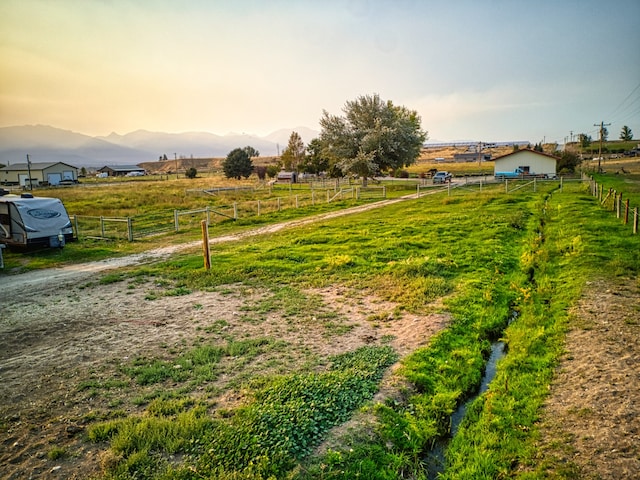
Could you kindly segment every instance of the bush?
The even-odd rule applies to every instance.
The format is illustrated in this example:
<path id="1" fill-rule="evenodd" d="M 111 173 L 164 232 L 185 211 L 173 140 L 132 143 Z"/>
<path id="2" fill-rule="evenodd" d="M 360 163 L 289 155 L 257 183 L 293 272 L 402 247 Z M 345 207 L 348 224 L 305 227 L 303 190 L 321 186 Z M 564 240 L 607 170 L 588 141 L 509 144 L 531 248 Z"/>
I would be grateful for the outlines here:
<path id="1" fill-rule="evenodd" d="M 197 175 L 197 170 L 193 167 L 191 167 L 186 170 L 185 175 L 188 178 L 192 179 L 196 177 Z"/>

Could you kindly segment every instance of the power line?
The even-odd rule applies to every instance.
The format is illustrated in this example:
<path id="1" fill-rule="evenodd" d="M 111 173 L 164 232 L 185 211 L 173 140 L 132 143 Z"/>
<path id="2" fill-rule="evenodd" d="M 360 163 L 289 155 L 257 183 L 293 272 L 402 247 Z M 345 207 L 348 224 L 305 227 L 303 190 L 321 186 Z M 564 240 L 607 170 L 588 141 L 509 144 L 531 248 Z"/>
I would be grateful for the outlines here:
<path id="1" fill-rule="evenodd" d="M 613 111 L 609 116 L 610 118 L 615 116 L 618 112 L 618 111 L 627 101 L 636 91 L 640 89 L 640 82 L 622 101 Z M 637 99 L 630 103 L 633 104 Z M 628 108 L 628 106 L 624 108 Z"/>

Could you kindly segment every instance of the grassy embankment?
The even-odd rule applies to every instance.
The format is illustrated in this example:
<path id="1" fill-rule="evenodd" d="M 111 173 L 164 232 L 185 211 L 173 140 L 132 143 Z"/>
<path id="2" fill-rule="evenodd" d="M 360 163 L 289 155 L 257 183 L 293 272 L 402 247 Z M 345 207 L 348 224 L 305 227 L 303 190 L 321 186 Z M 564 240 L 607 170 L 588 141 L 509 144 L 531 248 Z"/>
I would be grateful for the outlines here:
<path id="1" fill-rule="evenodd" d="M 202 272 L 200 257 L 190 255 L 137 273 L 171 281 L 183 294 L 196 289 L 215 289 L 236 283 L 270 289 L 279 308 L 297 311 L 304 305 L 305 287 L 340 284 L 346 288 L 369 289 L 398 304 L 397 314 L 445 308 L 454 316 L 450 326 L 425 347 L 404 358 L 401 373 L 408 385 L 395 399 L 376 405 L 368 403 L 385 368 L 396 356 L 384 342 L 273 375 L 252 377 L 236 387 L 248 392 L 245 405 L 217 412 L 213 403 L 194 394 L 216 371 L 219 360 L 227 355 L 250 363 L 261 351 L 284 348 L 273 338 L 228 339 L 185 349 L 167 360 L 142 358 L 122 370 L 129 382 L 157 384 L 157 395 L 148 400 L 146 414 L 93 425 L 89 435 L 96 442 L 109 442 L 113 460 L 105 465 L 105 478 L 214 478 L 226 479 L 293 478 L 426 478 L 423 459 L 436 437 L 448 435 L 450 413 L 478 387 L 491 340 L 504 336 L 509 350 L 489 391 L 476 400 L 447 453 L 448 465 L 444 478 L 492 478 L 512 474 L 518 463 L 529 463 L 535 421 L 560 351 L 569 308 L 578 297 L 586 278 L 602 275 L 623 276 L 638 274 L 638 240 L 598 206 L 581 185 L 568 183 L 560 193 L 554 184 L 547 184 L 536 193 L 504 194 L 501 189 L 486 189 L 481 193 L 423 199 L 264 238 L 218 247 L 212 272 Z M 372 429 L 352 432 L 338 443 L 342 446 L 315 458 L 311 453 L 333 425 L 339 425 L 361 406 L 376 420 Z M 436 307 L 429 302 L 444 297 L 444 307 Z M 179 463 L 167 460 L 170 454 L 181 456 Z M 514 309 L 519 317 L 506 327 Z"/>

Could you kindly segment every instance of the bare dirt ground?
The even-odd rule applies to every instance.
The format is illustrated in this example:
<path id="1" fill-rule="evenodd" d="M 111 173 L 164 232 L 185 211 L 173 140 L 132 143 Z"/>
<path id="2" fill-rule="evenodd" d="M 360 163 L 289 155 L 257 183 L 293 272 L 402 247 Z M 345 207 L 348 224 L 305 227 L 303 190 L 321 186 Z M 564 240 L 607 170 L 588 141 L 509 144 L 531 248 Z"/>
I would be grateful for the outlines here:
<path id="1" fill-rule="evenodd" d="M 545 466 L 549 478 L 604 479 L 640 479 L 640 284 L 638 279 L 630 279 L 624 283 L 614 284 L 598 281 L 589 284 L 581 300 L 572 313 L 573 318 L 566 339 L 565 352 L 552 385 L 550 395 L 547 399 L 541 424 L 541 431 L 539 463 Z"/>
<path id="2" fill-rule="evenodd" d="M 305 292 L 311 298 L 320 299 L 316 311 L 300 311 L 293 320 L 278 309 L 261 315 L 256 307 L 271 294 L 237 285 L 212 292 L 195 292 L 180 296 L 162 296 L 170 286 L 144 282 L 127 281 L 103 285 L 98 282 L 99 273 L 113 268 L 166 257 L 178 246 L 137 256 L 0 278 L 0 479 L 84 479 L 101 474 L 105 446 L 90 443 L 84 435 L 87 424 L 109 411 L 119 408 L 126 414 L 144 411 L 130 401 L 132 396 L 149 394 L 149 390 L 129 385 L 126 399 L 119 395 L 118 389 L 96 391 L 89 386 L 114 380 L 126 381 L 119 368 L 137 356 L 160 357 L 204 341 L 263 336 L 278 338 L 290 346 L 285 357 L 281 351 L 242 368 L 232 365 L 210 388 L 197 392 L 223 407 L 241 400 L 241 392 L 231 387 L 236 381 L 264 371 L 285 371 L 292 365 L 388 339 L 401 356 L 428 342 L 434 333 L 448 324 L 448 317 L 435 306 L 433 315 L 393 315 L 395 305 L 382 301 L 370 292 L 358 292 L 338 287 Z M 624 284 L 592 283 L 575 309 L 564 356 L 548 398 L 541 423 L 540 462 L 546 466 L 547 478 L 636 479 L 640 471 L 640 285 L 636 278 Z M 335 317 L 330 326 L 315 320 L 318 313 L 331 313 Z M 284 227 L 271 226 L 249 234 L 267 233 Z M 57 459 L 54 450 L 61 449 L 65 454 Z M 151 291 L 156 299 L 148 300 Z"/>
<path id="3" fill-rule="evenodd" d="M 14 479 L 43 478 L 70 478 L 83 479 L 100 473 L 104 446 L 93 445 L 85 439 L 83 433 L 89 419 L 118 406 L 130 413 L 142 411 L 119 397 L 117 392 L 97 393 L 81 386 L 124 379 L 117 368 L 139 355 L 164 358 L 169 350 L 178 351 L 203 339 L 219 341 L 221 336 L 241 338 L 274 337 L 290 346 L 284 359 L 263 358 L 254 365 L 230 369 L 206 392 L 200 392 L 218 405 L 227 407 L 241 399 L 241 393 L 228 386 L 240 377 L 303 363 L 316 357 L 322 358 L 369 344 L 380 343 L 382 336 L 392 336 L 391 346 L 405 354 L 426 343 L 432 335 L 446 324 L 447 317 L 441 314 L 394 317 L 392 313 L 394 306 L 365 293 L 333 288 L 306 292 L 311 296 L 319 297 L 324 305 L 319 310 L 333 312 L 338 316 L 330 328 L 341 327 L 345 333 L 334 335 L 314 319 L 318 311 L 300 313 L 294 321 L 280 312 L 270 313 L 265 319 L 250 318 L 253 307 L 270 294 L 233 285 L 222 292 L 197 292 L 177 297 L 160 297 L 152 301 L 144 300 L 150 291 L 161 292 L 162 288 L 152 283 L 132 285 L 124 282 L 105 285 L 85 282 L 64 289 L 14 297 L 3 304 L 0 325 L 0 477 Z M 60 460 L 49 458 L 54 448 L 64 448 L 68 455 Z M 149 389 L 139 388 L 129 391 L 128 396 L 144 395 Z M 371 317 L 384 319 L 374 323 Z"/>

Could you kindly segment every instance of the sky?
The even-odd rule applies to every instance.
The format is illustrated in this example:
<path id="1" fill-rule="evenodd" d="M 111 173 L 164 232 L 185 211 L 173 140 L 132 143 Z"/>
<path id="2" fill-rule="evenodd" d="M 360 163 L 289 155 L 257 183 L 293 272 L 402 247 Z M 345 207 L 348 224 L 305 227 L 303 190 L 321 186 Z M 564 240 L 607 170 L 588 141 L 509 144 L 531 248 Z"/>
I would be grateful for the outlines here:
<path id="1" fill-rule="evenodd" d="M 347 101 L 374 94 L 419 113 L 430 141 L 498 141 L 565 142 L 584 132 L 597 140 L 600 121 L 607 125 L 610 139 L 617 139 L 625 124 L 640 139 L 640 0 L 333 0 L 0 0 L 0 127 L 42 124 L 90 135 L 125 134 L 139 129 L 162 132 L 248 133 L 263 136 L 283 128 L 307 127 L 318 131 L 323 111 L 340 116 Z"/>

